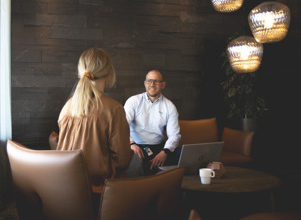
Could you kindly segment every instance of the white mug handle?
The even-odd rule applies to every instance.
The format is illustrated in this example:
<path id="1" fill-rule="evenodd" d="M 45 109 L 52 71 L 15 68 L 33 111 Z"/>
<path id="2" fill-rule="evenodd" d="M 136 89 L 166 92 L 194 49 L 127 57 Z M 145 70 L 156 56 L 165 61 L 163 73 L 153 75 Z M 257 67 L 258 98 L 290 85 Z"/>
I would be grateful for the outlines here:
<path id="1" fill-rule="evenodd" d="M 215 177 L 215 171 L 212 170 L 211 173 L 211 177 Z"/>

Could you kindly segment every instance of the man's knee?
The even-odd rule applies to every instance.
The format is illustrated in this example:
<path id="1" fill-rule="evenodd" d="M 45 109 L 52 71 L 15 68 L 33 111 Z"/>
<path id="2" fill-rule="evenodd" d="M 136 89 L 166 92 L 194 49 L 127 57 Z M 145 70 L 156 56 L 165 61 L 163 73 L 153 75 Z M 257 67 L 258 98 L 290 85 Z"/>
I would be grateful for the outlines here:
<path id="1" fill-rule="evenodd" d="M 127 170 L 126 171 L 128 177 L 131 178 L 137 177 L 139 176 L 143 176 L 143 160 L 136 154 L 134 154 L 129 166 Z"/>

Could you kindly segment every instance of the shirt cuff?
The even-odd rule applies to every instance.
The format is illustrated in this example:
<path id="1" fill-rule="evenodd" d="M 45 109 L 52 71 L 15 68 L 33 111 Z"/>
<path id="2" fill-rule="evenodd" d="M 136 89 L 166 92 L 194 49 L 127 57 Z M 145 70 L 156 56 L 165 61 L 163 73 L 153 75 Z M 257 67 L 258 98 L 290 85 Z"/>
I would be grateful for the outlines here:
<path id="1" fill-rule="evenodd" d="M 169 149 L 165 148 L 163 149 L 162 149 L 166 154 L 168 156 L 172 153 Z"/>

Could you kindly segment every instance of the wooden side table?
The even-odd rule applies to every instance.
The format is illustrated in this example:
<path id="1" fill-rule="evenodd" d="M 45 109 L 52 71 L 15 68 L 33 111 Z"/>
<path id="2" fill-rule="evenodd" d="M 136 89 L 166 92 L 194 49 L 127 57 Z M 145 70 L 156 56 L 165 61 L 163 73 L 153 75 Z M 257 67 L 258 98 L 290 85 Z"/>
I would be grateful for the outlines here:
<path id="1" fill-rule="evenodd" d="M 273 175 L 264 172 L 240 167 L 226 166 L 226 172 L 222 178 L 218 179 L 213 178 L 210 185 L 202 185 L 200 181 L 200 177 L 197 175 L 189 175 L 184 176 L 182 183 L 182 189 L 189 190 L 194 190 L 208 192 L 234 193 L 256 192 L 268 190 L 272 190 L 279 187 L 282 184 L 279 178 Z"/>
<path id="2" fill-rule="evenodd" d="M 229 209 L 233 208 L 233 212 L 238 211 L 230 205 L 233 201 L 235 196 L 240 195 L 244 195 L 241 197 L 239 197 L 238 202 L 243 206 L 245 201 L 241 198 L 248 198 L 248 196 L 254 195 L 257 193 L 268 193 L 270 204 L 271 210 L 274 211 L 275 207 L 274 190 L 281 186 L 281 180 L 277 177 L 268 173 L 256 170 L 238 167 L 230 166 L 225 166 L 226 171 L 223 177 L 218 179 L 213 178 L 210 185 L 202 185 L 200 179 L 199 175 L 187 175 L 183 177 L 182 188 L 186 197 L 193 198 L 193 203 L 203 204 L 207 205 L 205 200 L 221 200 L 219 198 L 225 197 L 229 199 L 223 202 L 223 204 L 230 207 Z M 214 201 L 212 202 L 211 206 L 215 205 Z M 227 209 L 227 213 L 232 211 Z M 217 205 L 219 201 L 217 201 Z"/>

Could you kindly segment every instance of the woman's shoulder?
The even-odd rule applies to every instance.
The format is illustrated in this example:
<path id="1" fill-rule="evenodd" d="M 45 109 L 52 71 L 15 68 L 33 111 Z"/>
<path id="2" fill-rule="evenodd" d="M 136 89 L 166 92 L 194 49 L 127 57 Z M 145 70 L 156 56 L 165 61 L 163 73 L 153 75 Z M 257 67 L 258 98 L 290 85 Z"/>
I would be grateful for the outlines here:
<path id="1" fill-rule="evenodd" d="M 114 106 L 122 106 L 122 104 L 117 100 L 113 98 L 106 95 L 102 95 L 101 100 L 104 105 L 113 107 Z"/>
<path id="2" fill-rule="evenodd" d="M 95 109 L 96 111 L 97 112 L 93 111 L 90 113 L 98 115 L 102 118 L 105 117 L 105 118 L 107 117 L 109 118 L 113 116 L 111 115 L 119 114 L 124 111 L 123 105 L 120 102 L 113 98 L 105 95 L 102 95 L 101 99 L 101 103 L 99 106 L 99 110 Z"/>
<path id="3" fill-rule="evenodd" d="M 72 105 L 71 107 L 72 103 L 72 98 L 68 99 L 70 100 L 66 100 L 68 101 L 66 102 L 61 110 L 59 117 L 59 121 L 63 116 L 67 115 L 70 115 L 71 113 Z"/>

